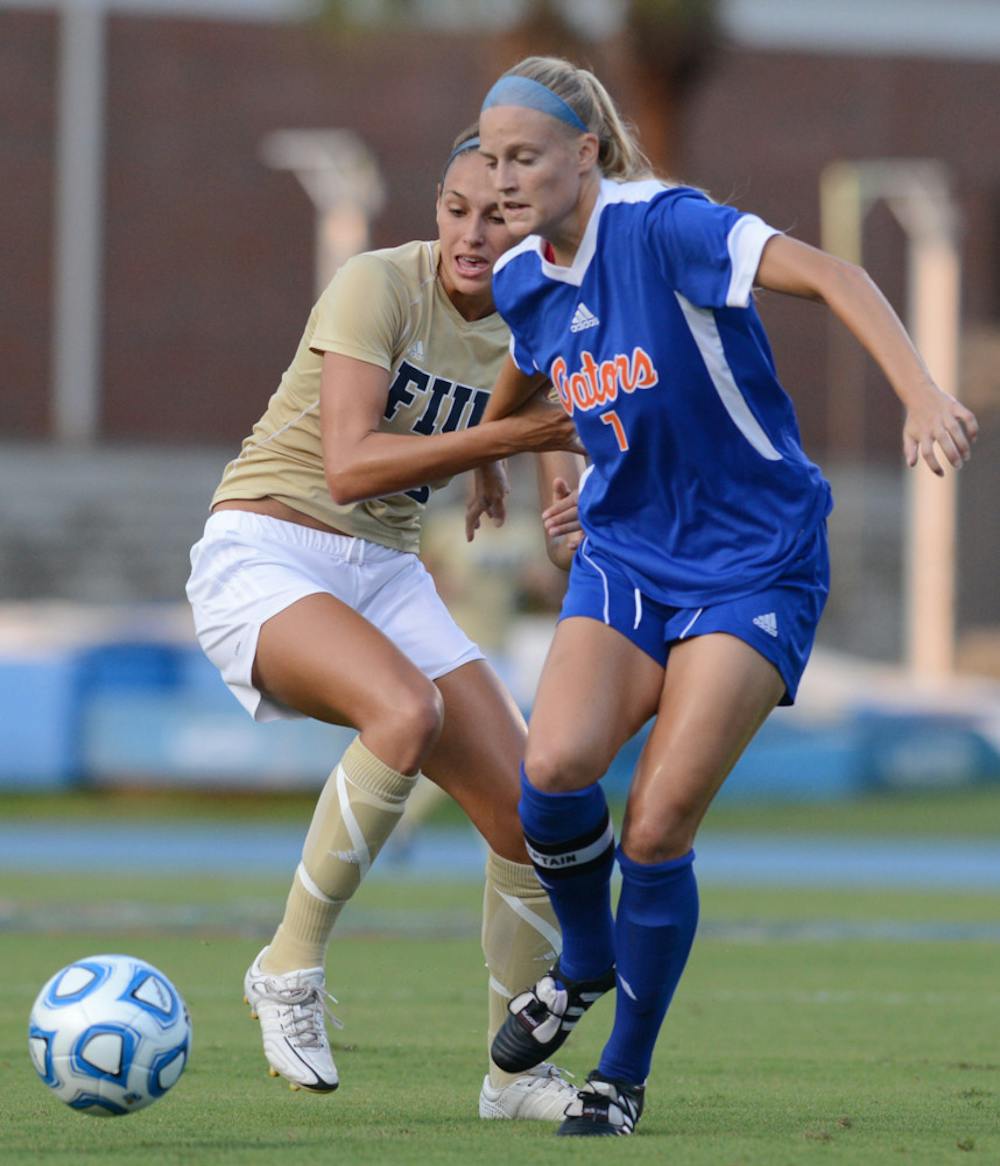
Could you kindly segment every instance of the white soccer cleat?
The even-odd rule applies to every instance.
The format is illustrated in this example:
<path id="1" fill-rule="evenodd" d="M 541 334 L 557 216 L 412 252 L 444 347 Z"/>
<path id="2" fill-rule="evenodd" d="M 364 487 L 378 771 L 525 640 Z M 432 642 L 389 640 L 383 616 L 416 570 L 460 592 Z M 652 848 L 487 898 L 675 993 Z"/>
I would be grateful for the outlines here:
<path id="1" fill-rule="evenodd" d="M 245 1001 L 249 1004 L 252 1016 L 259 1020 L 264 1052 L 270 1067 L 270 1075 L 286 1077 L 292 1087 L 318 1092 L 331 1092 L 338 1087 L 339 1078 L 331 1053 L 325 1026 L 325 1016 L 338 1028 L 344 1027 L 330 1010 L 328 1001 L 337 1002 L 325 989 L 325 976 L 322 968 L 303 969 L 281 974 L 266 973 L 259 966 L 267 948 L 260 952 L 247 972 L 244 981 Z"/>
<path id="2" fill-rule="evenodd" d="M 488 1074 L 484 1080 L 479 1102 L 479 1115 L 481 1119 L 502 1119 L 559 1121 L 563 1119 L 566 1108 L 576 1097 L 577 1091 L 564 1077 L 561 1070 L 548 1063 L 541 1063 L 505 1086 L 493 1087 Z"/>

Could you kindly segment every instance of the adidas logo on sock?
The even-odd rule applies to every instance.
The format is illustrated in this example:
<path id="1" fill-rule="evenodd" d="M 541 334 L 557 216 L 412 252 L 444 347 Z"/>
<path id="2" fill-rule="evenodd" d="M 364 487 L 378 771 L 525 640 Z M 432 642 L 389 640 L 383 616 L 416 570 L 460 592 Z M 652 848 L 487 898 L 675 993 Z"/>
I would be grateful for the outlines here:
<path id="1" fill-rule="evenodd" d="M 752 622 L 756 626 L 772 637 L 776 638 L 778 634 L 777 622 L 775 613 L 771 612 L 755 617 Z"/>
<path id="2" fill-rule="evenodd" d="M 571 332 L 575 333 L 590 328 L 600 325 L 600 320 L 581 302 L 577 307 L 572 319 L 570 327 Z"/>

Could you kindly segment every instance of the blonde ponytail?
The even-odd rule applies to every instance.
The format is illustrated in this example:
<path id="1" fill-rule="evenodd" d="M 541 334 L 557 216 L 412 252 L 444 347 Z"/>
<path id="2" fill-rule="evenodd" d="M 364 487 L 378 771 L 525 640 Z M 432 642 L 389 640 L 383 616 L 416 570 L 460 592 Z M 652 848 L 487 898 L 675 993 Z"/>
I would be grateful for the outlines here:
<path id="1" fill-rule="evenodd" d="M 561 98 L 599 140 L 598 164 L 605 177 L 619 181 L 625 181 L 654 176 L 651 165 L 642 151 L 630 126 L 623 120 L 607 90 L 594 74 L 561 58 L 536 56 L 523 59 L 503 76 L 522 76 L 540 83 Z"/>

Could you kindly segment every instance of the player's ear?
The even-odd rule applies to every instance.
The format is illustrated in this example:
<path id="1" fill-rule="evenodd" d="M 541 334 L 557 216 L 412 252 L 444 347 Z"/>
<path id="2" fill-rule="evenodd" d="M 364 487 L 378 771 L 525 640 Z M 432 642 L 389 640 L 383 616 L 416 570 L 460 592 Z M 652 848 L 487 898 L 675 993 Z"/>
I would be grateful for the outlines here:
<path id="1" fill-rule="evenodd" d="M 581 171 L 590 169 L 597 165 L 599 154 L 599 140 L 597 135 L 591 132 L 587 132 L 580 135 L 577 142 L 578 160 Z"/>

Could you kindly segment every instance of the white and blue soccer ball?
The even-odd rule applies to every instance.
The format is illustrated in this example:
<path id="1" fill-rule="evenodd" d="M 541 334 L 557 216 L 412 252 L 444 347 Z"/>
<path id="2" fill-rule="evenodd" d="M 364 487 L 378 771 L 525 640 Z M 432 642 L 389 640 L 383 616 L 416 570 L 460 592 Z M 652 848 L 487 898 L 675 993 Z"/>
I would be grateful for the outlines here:
<path id="1" fill-rule="evenodd" d="M 149 963 L 128 955 L 113 954 L 85 957 L 59 970 L 42 988 L 34 1004 L 29 1021 L 29 1046 L 33 1064 L 43 1082 L 69 1107 L 96 1116 L 121 1116 L 143 1109 L 161 1097 L 177 1082 L 187 1063 L 191 1042 L 191 1025 L 185 1002 L 167 977 Z"/>

